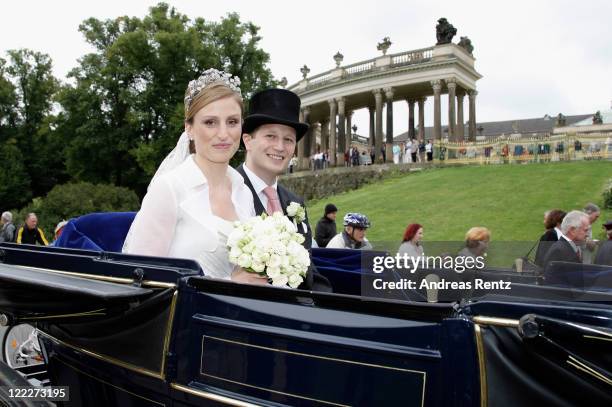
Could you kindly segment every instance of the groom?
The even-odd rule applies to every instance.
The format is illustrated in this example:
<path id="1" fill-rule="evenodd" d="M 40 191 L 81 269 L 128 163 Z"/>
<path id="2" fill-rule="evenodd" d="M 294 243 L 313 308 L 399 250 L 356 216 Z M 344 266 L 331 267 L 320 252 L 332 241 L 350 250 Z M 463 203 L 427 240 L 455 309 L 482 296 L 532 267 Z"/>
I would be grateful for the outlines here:
<path id="1" fill-rule="evenodd" d="M 291 91 L 280 89 L 269 89 L 253 94 L 250 103 L 250 114 L 245 118 L 242 131 L 242 138 L 247 152 L 245 162 L 237 168 L 253 195 L 255 211 L 258 215 L 280 211 L 287 215 L 287 208 L 292 201 L 304 206 L 304 200 L 281 185 L 277 181 L 278 176 L 284 174 L 295 151 L 297 143 L 309 129 L 308 124 L 299 122 L 300 98 Z M 320 291 L 331 291 L 331 286 L 326 278 L 318 274 L 311 266 L 304 282 L 299 288 Z M 302 223 L 297 223 L 298 231 L 305 239 L 303 245 L 308 251 L 312 245 L 312 231 L 306 218 Z"/>

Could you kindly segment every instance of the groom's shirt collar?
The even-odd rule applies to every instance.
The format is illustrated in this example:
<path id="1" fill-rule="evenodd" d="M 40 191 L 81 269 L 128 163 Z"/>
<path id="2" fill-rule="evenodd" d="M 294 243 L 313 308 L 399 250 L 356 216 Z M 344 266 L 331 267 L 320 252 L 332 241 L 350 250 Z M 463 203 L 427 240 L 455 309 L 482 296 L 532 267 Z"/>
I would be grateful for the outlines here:
<path id="1" fill-rule="evenodd" d="M 245 173 L 249 179 L 252 185 L 264 208 L 266 208 L 268 200 L 266 195 L 262 191 L 268 186 L 265 181 L 264 181 L 248 168 L 246 163 L 244 163 L 243 168 Z M 277 180 L 275 180 L 274 185 L 270 185 L 277 191 Z"/>

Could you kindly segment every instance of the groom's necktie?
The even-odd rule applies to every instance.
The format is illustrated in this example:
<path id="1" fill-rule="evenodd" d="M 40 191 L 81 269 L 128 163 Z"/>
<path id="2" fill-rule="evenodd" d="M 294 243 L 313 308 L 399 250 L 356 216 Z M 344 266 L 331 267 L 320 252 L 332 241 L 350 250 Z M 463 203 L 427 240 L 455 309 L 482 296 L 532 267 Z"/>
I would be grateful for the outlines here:
<path id="1" fill-rule="evenodd" d="M 267 211 L 268 215 L 272 215 L 273 213 L 278 211 L 282 212 L 282 208 L 280 202 L 277 192 L 272 186 L 268 186 L 263 189 L 263 192 L 266 196 L 268 200 L 267 207 Z"/>

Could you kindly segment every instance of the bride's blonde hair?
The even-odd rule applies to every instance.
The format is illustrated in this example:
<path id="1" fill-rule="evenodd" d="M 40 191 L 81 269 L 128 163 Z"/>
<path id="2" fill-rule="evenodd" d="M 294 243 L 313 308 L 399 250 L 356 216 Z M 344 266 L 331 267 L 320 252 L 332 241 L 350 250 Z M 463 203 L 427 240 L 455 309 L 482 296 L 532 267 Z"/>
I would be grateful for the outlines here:
<path id="1" fill-rule="evenodd" d="M 227 86 L 227 84 L 222 81 L 218 81 L 208 85 L 197 94 L 193 98 L 185 110 L 185 123 L 193 124 L 193 119 L 197 112 L 206 106 L 216 101 L 229 97 L 233 98 L 238 104 L 240 106 L 241 114 L 242 115 L 244 111 L 244 105 L 241 95 Z M 194 141 L 190 141 L 189 149 L 191 154 L 195 153 Z M 188 87 L 185 94 L 186 98 L 190 93 L 190 89 Z"/>

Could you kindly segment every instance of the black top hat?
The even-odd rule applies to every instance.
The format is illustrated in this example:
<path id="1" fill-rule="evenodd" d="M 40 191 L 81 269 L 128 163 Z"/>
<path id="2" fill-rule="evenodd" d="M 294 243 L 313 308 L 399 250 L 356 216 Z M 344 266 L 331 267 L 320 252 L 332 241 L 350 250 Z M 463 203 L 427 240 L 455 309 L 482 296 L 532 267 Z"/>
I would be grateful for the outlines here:
<path id="1" fill-rule="evenodd" d="M 265 124 L 281 124 L 289 126 L 296 130 L 296 141 L 300 140 L 309 128 L 308 124 L 299 122 L 300 98 L 294 93 L 288 90 L 282 89 L 267 89 L 259 92 L 253 95 L 250 101 L 250 114 L 245 118 L 242 129 L 242 133 L 251 133 L 258 127 Z"/>

